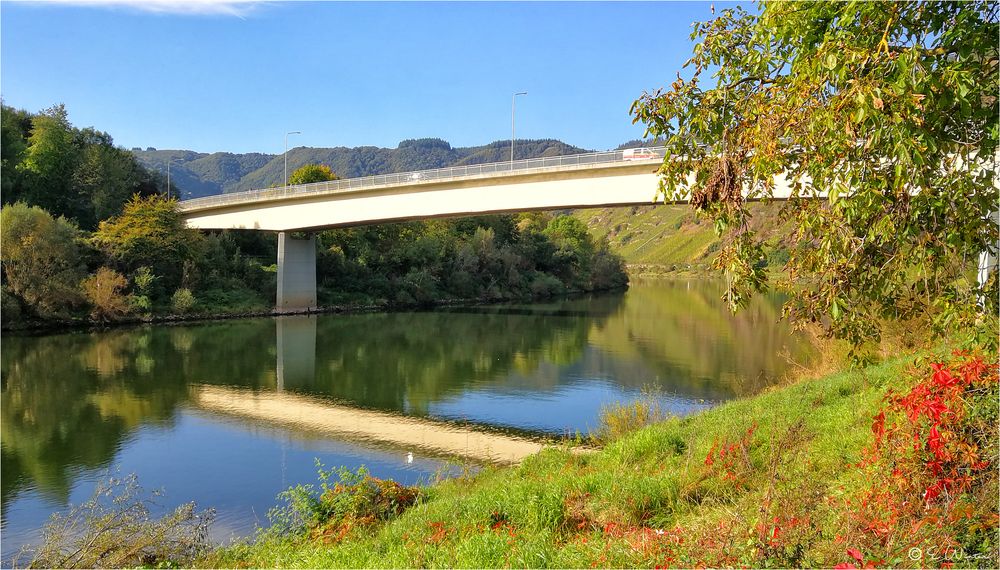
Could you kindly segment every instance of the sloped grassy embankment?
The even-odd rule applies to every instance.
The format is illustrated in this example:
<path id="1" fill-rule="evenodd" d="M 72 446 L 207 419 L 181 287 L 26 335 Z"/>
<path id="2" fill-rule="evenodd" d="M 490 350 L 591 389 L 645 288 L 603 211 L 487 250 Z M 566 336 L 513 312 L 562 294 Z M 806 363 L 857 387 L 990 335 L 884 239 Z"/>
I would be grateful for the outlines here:
<path id="1" fill-rule="evenodd" d="M 566 449 L 548 449 L 514 467 L 489 469 L 474 476 L 443 481 L 419 491 L 418 499 L 381 481 L 370 486 L 383 504 L 380 510 L 357 510 L 366 499 L 350 493 L 352 486 L 331 486 L 324 499 L 298 509 L 326 510 L 313 526 L 283 533 L 264 532 L 252 543 L 225 547 L 199 562 L 205 566 L 302 567 L 484 567 L 821 566 L 864 564 L 922 567 L 937 566 L 950 561 L 962 566 L 996 567 L 996 371 L 979 360 L 942 354 L 932 357 L 906 357 L 869 367 L 787 385 L 683 419 L 672 419 L 641 429 L 591 454 L 575 454 Z M 930 362 L 951 360 L 951 375 L 942 376 Z M 952 414 L 932 416 L 938 404 L 952 407 Z M 910 400 L 886 398 L 886 393 L 914 395 Z M 945 492 L 931 495 L 931 480 Z M 943 463 L 934 458 L 948 450 Z"/>
<path id="2" fill-rule="evenodd" d="M 585 209 L 573 211 L 573 216 L 585 223 L 596 238 L 607 238 L 613 250 L 625 258 L 631 275 L 686 274 L 703 274 L 708 272 L 722 244 L 710 221 L 702 218 L 688 205 L 659 205 L 653 206 Z M 789 254 L 789 227 L 779 216 L 780 204 L 754 204 L 749 205 L 752 216 L 750 225 L 771 248 L 767 261 L 768 267 L 774 270 L 781 269 Z"/>

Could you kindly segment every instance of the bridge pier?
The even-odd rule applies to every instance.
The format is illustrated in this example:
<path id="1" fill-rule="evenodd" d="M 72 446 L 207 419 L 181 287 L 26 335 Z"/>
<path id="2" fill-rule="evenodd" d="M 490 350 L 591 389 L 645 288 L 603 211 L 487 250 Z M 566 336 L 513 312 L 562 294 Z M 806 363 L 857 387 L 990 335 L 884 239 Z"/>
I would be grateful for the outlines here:
<path id="1" fill-rule="evenodd" d="M 278 232 L 277 271 L 277 297 L 276 310 L 280 312 L 317 309 L 316 266 L 316 235 L 309 233 L 305 239 L 295 239 L 290 232 Z"/>

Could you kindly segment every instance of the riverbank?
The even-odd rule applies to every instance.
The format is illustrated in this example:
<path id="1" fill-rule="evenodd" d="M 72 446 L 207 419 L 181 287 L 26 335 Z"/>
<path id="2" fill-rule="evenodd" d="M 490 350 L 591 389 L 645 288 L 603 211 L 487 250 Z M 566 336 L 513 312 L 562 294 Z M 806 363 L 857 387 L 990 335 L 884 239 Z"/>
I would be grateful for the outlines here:
<path id="1" fill-rule="evenodd" d="M 0 325 L 0 333 L 53 333 L 78 330 L 104 330 L 112 328 L 152 324 L 167 324 L 215 321 L 260 317 L 270 317 L 313 314 L 357 314 L 381 312 L 397 312 L 474 305 L 494 305 L 512 302 L 537 302 L 555 299 L 573 299 L 584 295 L 621 292 L 628 290 L 628 284 L 622 287 L 594 290 L 572 290 L 555 296 L 480 298 L 441 299 L 418 303 L 404 303 L 385 300 L 326 305 L 311 309 L 293 310 L 280 310 L 259 304 L 257 308 L 204 308 L 196 312 L 181 314 L 155 314 L 143 316 L 128 316 L 109 321 L 96 322 L 86 317 L 24 321 Z"/>
<path id="2" fill-rule="evenodd" d="M 386 522 L 360 518 L 331 518 L 315 527 L 282 534 L 264 532 L 256 541 L 219 549 L 198 562 L 203 567 L 550 567 L 746 566 L 829 567 L 842 564 L 928 567 L 950 562 L 965 566 L 993 566 L 996 562 L 996 370 L 982 360 L 939 353 L 899 357 L 881 364 L 786 385 L 688 417 L 661 422 L 624 437 L 595 454 L 575 455 L 570 449 L 548 448 L 515 467 L 487 469 L 474 476 L 446 480 L 421 490 L 421 501 Z M 964 400 L 946 400 L 970 432 L 942 422 L 907 427 L 906 414 L 887 395 L 922 390 L 931 396 L 944 385 L 964 387 Z M 908 429 L 926 440 L 933 453 L 943 436 L 949 445 L 966 442 L 978 460 L 962 467 L 953 456 L 929 472 L 920 448 L 912 451 Z M 965 487 L 952 482 L 947 504 L 919 486 L 947 469 L 963 467 Z M 892 449 L 893 434 L 905 436 L 906 444 Z"/>
<path id="3" fill-rule="evenodd" d="M 375 477 L 412 485 L 434 480 L 436 473 L 461 471 L 448 459 L 418 442 L 372 441 L 362 414 L 357 415 L 359 429 L 344 434 L 310 403 L 332 404 L 323 413 L 340 415 L 345 407 L 417 419 L 440 420 L 463 429 L 531 438 L 586 434 L 600 425 L 601 404 L 627 403 L 655 392 L 662 410 L 684 416 L 726 400 L 753 395 L 790 371 L 791 362 L 811 362 L 808 342 L 779 321 L 780 299 L 760 296 L 746 312 L 729 316 L 720 300 L 720 282 L 637 281 L 624 293 L 526 303 L 406 311 L 234 319 L 163 326 L 154 324 L 66 334 L 4 335 L 0 375 L 4 376 L 2 429 L 5 457 L 5 551 L 40 542 L 40 530 L 48 517 L 82 501 L 112 468 L 136 475 L 144 488 L 165 490 L 167 508 L 189 501 L 217 511 L 209 539 L 215 543 L 252 535 L 283 489 L 316 481 L 315 461 L 356 470 L 364 464 Z M 232 414 L 198 396 L 210 388 L 227 388 L 238 408 Z M 254 402 L 282 405 L 283 417 L 264 416 L 236 393 L 255 394 Z"/>

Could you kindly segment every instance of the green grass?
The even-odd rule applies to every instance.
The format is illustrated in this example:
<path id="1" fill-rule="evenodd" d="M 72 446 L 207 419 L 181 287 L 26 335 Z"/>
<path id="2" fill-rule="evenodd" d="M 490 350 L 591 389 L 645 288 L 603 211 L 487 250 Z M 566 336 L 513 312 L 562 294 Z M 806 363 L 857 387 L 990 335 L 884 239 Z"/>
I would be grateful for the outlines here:
<path id="1" fill-rule="evenodd" d="M 327 544 L 297 536 L 260 536 L 257 541 L 219 550 L 201 562 L 206 566 L 317 567 L 647 567 L 659 564 L 690 566 L 707 559 L 729 564 L 831 566 L 843 561 L 843 547 L 834 540 L 838 511 L 823 504 L 845 494 L 844 489 L 861 484 L 849 466 L 859 461 L 862 449 L 870 439 L 870 425 L 888 387 L 901 381 L 909 360 L 902 358 L 860 370 L 846 371 L 776 389 L 682 419 L 675 418 L 641 429 L 592 454 L 572 454 L 568 448 L 544 450 L 515 467 L 488 469 L 476 475 L 438 482 L 424 490 L 423 501 L 388 523 L 353 531 L 341 541 Z M 801 511 L 819 528 L 797 551 L 770 552 L 760 541 L 760 524 Z M 659 531 L 668 532 L 682 528 L 688 542 L 665 550 Z M 703 558 L 713 547 L 732 559 Z M 716 450 L 731 445 L 737 450 L 723 459 Z M 716 460 L 710 467 L 705 461 L 713 447 Z"/>
<path id="2" fill-rule="evenodd" d="M 235 314 L 265 312 L 273 309 L 273 303 L 264 299 L 256 292 L 249 289 L 213 289 L 199 292 L 195 295 L 196 303 L 194 309 L 190 314 L 204 314 L 208 315 L 223 314 Z"/>

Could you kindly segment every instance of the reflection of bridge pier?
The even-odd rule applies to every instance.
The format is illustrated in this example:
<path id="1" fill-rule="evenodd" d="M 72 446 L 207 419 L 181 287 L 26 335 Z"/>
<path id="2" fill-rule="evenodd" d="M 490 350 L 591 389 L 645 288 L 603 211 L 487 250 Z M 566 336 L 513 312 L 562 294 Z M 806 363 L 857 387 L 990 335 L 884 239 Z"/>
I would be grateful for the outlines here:
<path id="1" fill-rule="evenodd" d="M 296 315 L 275 317 L 277 345 L 277 391 L 282 392 L 286 385 L 297 386 L 309 386 L 314 382 L 315 374 L 317 315 Z"/>

